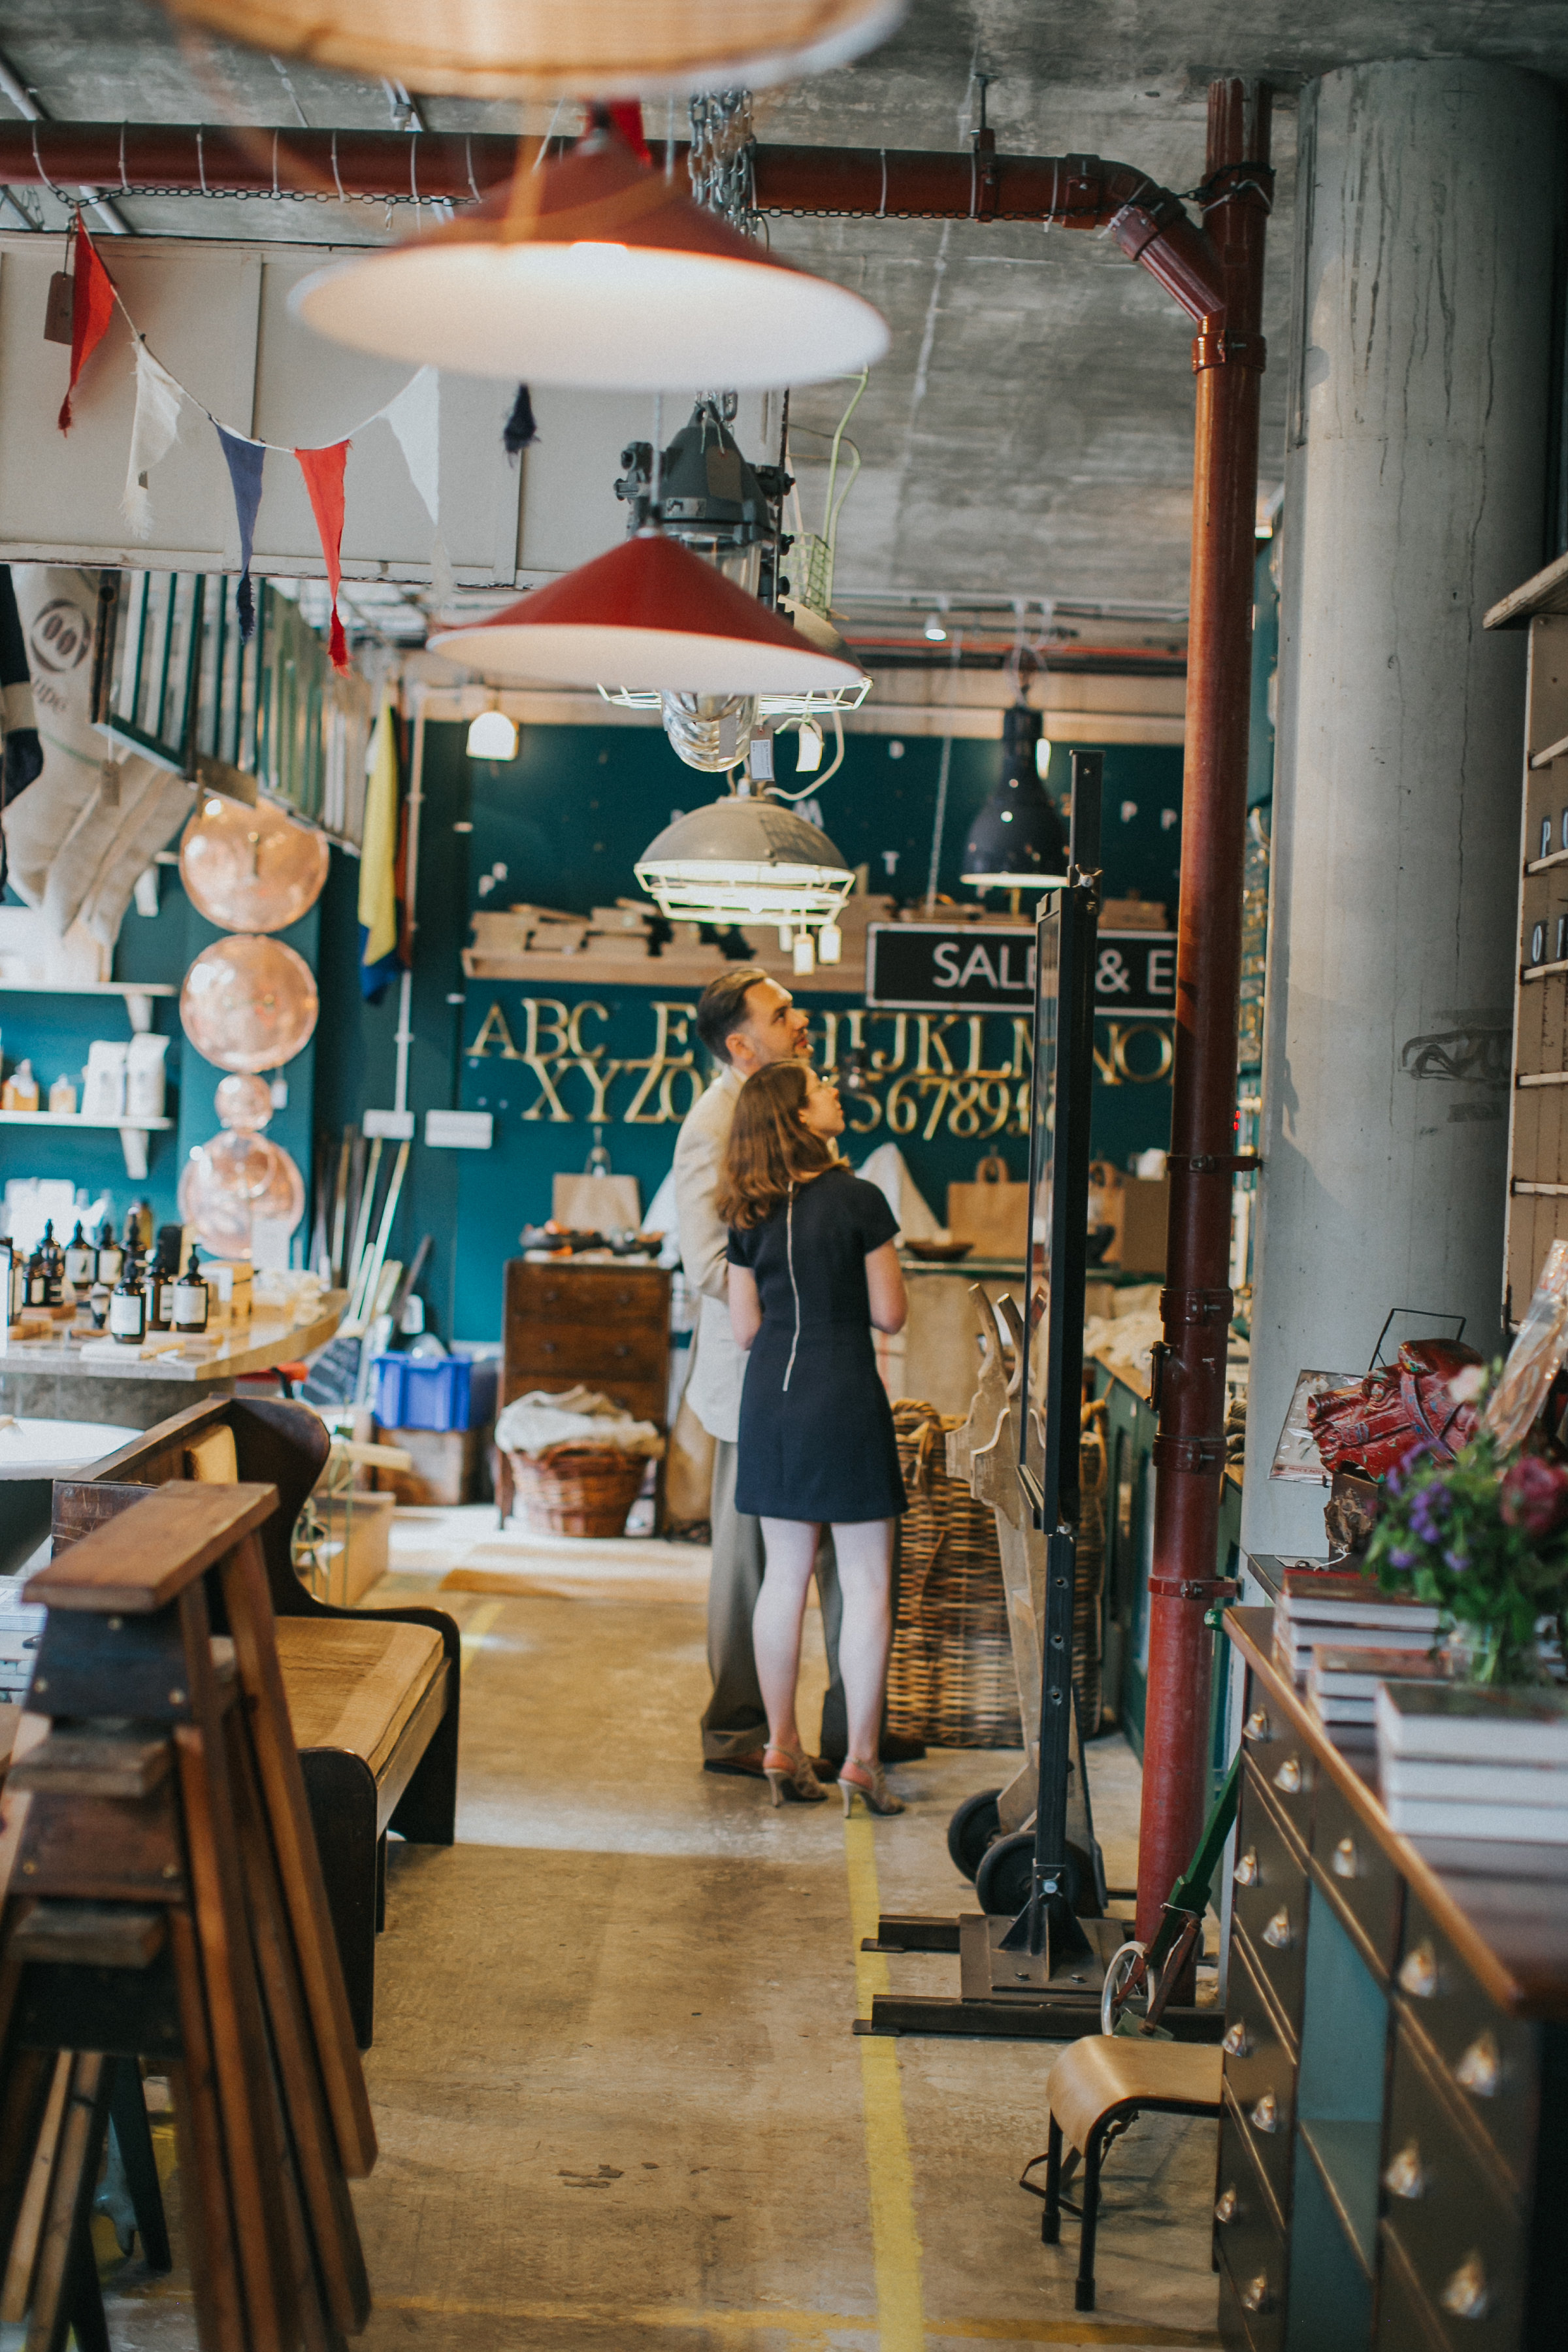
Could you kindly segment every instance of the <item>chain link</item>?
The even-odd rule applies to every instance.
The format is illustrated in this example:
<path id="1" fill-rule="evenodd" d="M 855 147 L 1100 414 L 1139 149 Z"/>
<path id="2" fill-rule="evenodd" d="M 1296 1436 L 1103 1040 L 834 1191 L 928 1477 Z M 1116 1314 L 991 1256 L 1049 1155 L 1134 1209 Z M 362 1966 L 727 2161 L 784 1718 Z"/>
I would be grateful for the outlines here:
<path id="1" fill-rule="evenodd" d="M 689 169 L 694 199 L 739 233 L 753 239 L 762 233 L 762 215 L 755 202 L 755 142 L 751 93 L 743 89 L 721 92 L 698 94 L 690 102 L 691 140 L 689 153 Z"/>

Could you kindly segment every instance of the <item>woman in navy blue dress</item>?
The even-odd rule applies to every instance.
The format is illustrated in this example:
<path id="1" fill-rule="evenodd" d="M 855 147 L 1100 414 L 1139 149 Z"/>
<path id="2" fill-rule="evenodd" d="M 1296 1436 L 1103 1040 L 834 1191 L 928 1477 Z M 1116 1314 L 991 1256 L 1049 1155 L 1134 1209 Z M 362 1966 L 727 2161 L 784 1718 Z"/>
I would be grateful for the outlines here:
<path id="1" fill-rule="evenodd" d="M 902 1328 L 908 1308 L 894 1242 L 897 1223 L 880 1191 L 855 1176 L 835 1148 L 845 1125 L 837 1088 L 798 1062 L 772 1064 L 746 1081 L 737 1104 L 718 1210 L 729 1223 L 730 1314 L 739 1345 L 750 1351 L 740 1412 L 736 1508 L 762 1520 L 767 1567 L 752 1620 L 754 1654 L 771 1737 L 763 1760 L 774 1801 L 818 1801 L 825 1794 L 803 1752 L 795 1711 L 802 1621 L 821 1527 L 831 1524 L 844 1605 L 839 1655 L 848 1717 L 848 1755 L 838 1775 L 847 1813 L 856 1789 L 876 1812 L 899 1812 L 877 1757 L 891 1630 L 889 1595 L 894 1520 L 907 1507 L 890 1410 L 876 1365 L 870 1327 L 890 1333 Z"/>

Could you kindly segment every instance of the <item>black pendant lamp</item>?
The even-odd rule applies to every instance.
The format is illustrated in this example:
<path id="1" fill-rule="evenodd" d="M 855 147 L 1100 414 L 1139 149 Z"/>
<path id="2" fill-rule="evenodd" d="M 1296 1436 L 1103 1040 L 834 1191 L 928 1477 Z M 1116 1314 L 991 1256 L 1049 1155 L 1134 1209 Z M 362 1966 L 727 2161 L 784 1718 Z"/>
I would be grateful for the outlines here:
<path id="1" fill-rule="evenodd" d="M 1004 715 L 1004 771 L 1000 783 L 980 811 L 965 842 L 962 868 L 963 881 L 978 889 L 1059 887 L 1068 878 L 1068 845 L 1063 824 L 1038 776 L 1036 755 L 1042 731 L 1041 716 L 1020 701 Z"/>

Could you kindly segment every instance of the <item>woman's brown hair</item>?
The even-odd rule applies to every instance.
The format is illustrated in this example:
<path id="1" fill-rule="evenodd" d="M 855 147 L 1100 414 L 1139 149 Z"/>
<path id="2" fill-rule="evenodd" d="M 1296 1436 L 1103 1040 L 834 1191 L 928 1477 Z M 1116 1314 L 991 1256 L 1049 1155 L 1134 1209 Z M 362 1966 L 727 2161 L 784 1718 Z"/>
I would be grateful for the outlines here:
<path id="1" fill-rule="evenodd" d="M 842 1162 L 832 1142 L 809 1131 L 800 1119 L 808 1097 L 807 1071 L 797 1060 L 767 1065 L 746 1081 L 741 1091 L 730 1136 L 724 1172 L 715 1202 L 719 1215 L 727 1224 L 745 1230 L 763 1222 L 784 1201 L 798 1183 Z"/>

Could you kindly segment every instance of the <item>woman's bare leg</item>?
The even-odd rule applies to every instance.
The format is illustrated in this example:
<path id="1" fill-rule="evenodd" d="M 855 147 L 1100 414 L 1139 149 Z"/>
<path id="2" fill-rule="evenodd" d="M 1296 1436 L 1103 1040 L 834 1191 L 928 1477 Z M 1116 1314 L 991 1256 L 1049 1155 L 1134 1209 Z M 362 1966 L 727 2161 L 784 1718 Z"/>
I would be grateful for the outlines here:
<path id="1" fill-rule="evenodd" d="M 758 1680 L 768 1717 L 770 1744 L 798 1752 L 802 1748 L 795 1712 L 804 1612 L 817 1547 L 817 1523 L 763 1517 L 761 1522 L 765 1549 L 765 1572 L 752 1616 L 753 1646 Z"/>
<path id="2" fill-rule="evenodd" d="M 843 1602 L 838 1659 L 847 1700 L 848 1755 L 874 1766 L 878 1759 L 891 1630 L 890 1591 L 893 1522 L 889 1520 L 834 1524 L 833 1531 Z"/>

